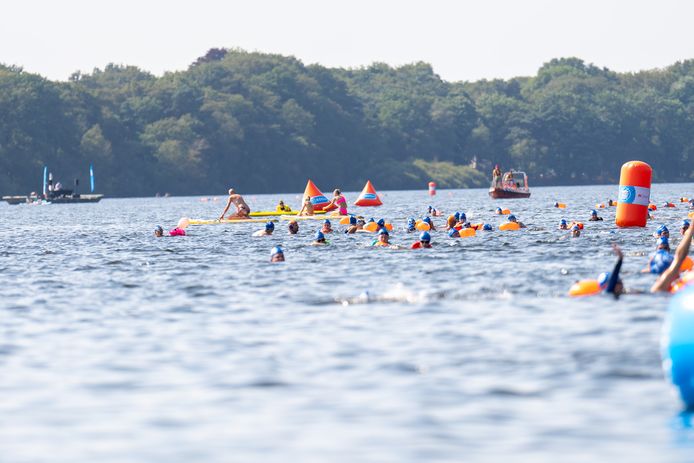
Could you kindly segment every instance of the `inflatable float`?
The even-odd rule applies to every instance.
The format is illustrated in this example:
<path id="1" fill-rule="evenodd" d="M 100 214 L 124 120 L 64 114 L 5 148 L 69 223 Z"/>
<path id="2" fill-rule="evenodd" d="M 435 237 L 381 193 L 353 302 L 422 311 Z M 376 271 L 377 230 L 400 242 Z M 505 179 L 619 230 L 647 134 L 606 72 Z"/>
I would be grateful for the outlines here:
<path id="1" fill-rule="evenodd" d="M 326 197 L 317 187 L 309 178 L 303 196 L 303 198 L 309 197 L 315 211 L 331 210 L 337 207 L 326 209 L 330 201 Z M 287 215 L 286 213 L 281 215 Z"/>
<path id="2" fill-rule="evenodd" d="M 256 212 L 252 212 L 248 215 L 251 217 L 269 217 L 282 216 L 297 215 L 298 211 L 281 212 L 279 211 L 258 211 Z M 314 211 L 314 214 L 325 214 L 327 211 Z"/>
<path id="3" fill-rule="evenodd" d="M 370 207 L 381 206 L 382 203 L 369 179 L 367 181 L 363 189 L 358 198 L 354 203 L 355 206 L 366 207 Z"/>
<path id="4" fill-rule="evenodd" d="M 662 366 L 667 378 L 673 385 L 685 406 L 690 409 L 694 408 L 694 287 L 690 286 L 680 291 L 671 299 L 663 326 L 661 341 L 661 350 Z"/>
<path id="5" fill-rule="evenodd" d="M 269 220 L 259 218 L 255 219 L 224 219 L 220 220 L 214 219 L 189 219 L 189 225 L 203 225 L 226 224 L 254 223 L 265 223 Z M 269 221 L 277 222 L 277 218 Z"/>

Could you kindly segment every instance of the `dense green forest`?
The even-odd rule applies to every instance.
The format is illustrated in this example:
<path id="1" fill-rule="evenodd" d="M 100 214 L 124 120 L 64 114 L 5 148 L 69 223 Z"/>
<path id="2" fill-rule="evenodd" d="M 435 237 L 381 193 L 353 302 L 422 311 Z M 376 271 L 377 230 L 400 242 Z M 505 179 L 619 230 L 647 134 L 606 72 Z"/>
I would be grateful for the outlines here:
<path id="1" fill-rule="evenodd" d="M 368 178 L 380 189 L 425 188 L 429 179 L 439 181 L 442 187 L 486 186 L 492 164 L 527 170 L 532 185 L 616 182 L 622 162 L 637 158 L 653 165 L 655 181 L 694 181 L 694 59 L 665 68 L 624 75 L 588 64 L 576 58 L 556 59 L 543 65 L 534 77 L 472 82 L 445 82 L 425 62 L 394 68 L 380 62 L 360 69 L 335 69 L 305 64 L 293 57 L 213 48 L 185 70 L 158 77 L 132 66 L 108 65 L 89 74 L 74 73 L 67 82 L 53 82 L 14 66 L 0 66 L 0 194 L 23 194 L 40 189 L 43 164 L 67 185 L 79 176 L 85 185 L 90 162 L 95 166 L 98 191 L 112 196 L 138 196 L 166 192 L 174 194 L 221 194 L 231 185 L 243 193 L 302 191 L 308 177 L 324 188 L 360 189 Z"/>

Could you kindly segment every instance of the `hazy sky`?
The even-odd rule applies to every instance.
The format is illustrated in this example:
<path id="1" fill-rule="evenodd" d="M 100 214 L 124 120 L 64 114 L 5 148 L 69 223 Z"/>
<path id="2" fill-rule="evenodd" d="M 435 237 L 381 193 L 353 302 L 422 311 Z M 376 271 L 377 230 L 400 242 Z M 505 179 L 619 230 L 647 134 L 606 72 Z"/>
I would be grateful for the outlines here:
<path id="1" fill-rule="evenodd" d="M 542 63 L 556 57 L 577 56 L 589 62 L 618 71 L 632 71 L 666 66 L 679 60 L 694 58 L 694 0 L 582 0 L 578 1 L 544 0 L 409 1 L 253 0 L 240 1 L 182 0 L 0 0 L 0 63 L 19 65 L 50 78 L 64 80 L 75 70 L 88 71 L 108 63 L 131 64 L 154 73 L 183 69 L 212 47 L 233 47 L 295 56 L 305 63 L 318 63 L 332 67 L 358 67 L 377 61 L 397 65 L 418 61 L 429 62 L 445 80 L 472 80 L 534 74 Z"/>

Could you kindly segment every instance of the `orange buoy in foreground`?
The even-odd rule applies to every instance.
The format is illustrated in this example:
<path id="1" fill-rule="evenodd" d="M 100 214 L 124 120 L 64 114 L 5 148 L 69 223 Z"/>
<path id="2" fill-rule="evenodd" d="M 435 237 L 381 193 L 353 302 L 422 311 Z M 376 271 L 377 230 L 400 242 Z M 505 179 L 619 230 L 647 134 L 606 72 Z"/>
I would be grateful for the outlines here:
<path id="1" fill-rule="evenodd" d="M 617 208 L 615 222 L 618 227 L 645 227 L 647 222 L 652 172 L 652 168 L 646 163 L 639 161 L 631 161 L 626 163 L 622 166 L 620 176 L 619 195 Z"/>
<path id="2" fill-rule="evenodd" d="M 436 190 L 437 186 L 436 182 L 432 182 L 434 181 L 428 183 L 429 193 L 430 196 L 432 196 L 436 195 Z"/>
<path id="3" fill-rule="evenodd" d="M 369 179 L 366 184 L 358 198 L 353 205 L 364 207 L 371 206 L 378 206 L 383 205 L 375 190 Z"/>

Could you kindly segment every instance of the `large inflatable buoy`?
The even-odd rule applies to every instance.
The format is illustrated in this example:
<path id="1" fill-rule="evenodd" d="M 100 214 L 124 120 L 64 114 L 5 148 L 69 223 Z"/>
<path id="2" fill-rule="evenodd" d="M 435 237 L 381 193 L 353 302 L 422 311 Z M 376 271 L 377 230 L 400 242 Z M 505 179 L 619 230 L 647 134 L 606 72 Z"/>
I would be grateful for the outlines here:
<path id="1" fill-rule="evenodd" d="M 430 196 L 434 196 L 436 195 L 436 191 L 437 185 L 434 181 L 428 183 L 429 193 Z"/>
<path id="2" fill-rule="evenodd" d="M 671 299 L 663 327 L 661 342 L 661 351 L 662 365 L 666 375 L 678 391 L 680 397 L 687 407 L 694 407 L 694 287 L 687 287 L 678 293 Z"/>
<path id="3" fill-rule="evenodd" d="M 617 208 L 615 222 L 618 227 L 645 227 L 647 223 L 652 173 L 652 168 L 646 163 L 639 161 L 631 161 L 624 164 L 621 169 L 620 178 L 619 195 Z"/>
<path id="4" fill-rule="evenodd" d="M 370 180 L 368 180 L 357 200 L 355 201 L 354 205 L 362 207 L 380 206 L 382 203 L 375 190 Z"/>
<path id="5" fill-rule="evenodd" d="M 319 211 L 326 210 L 326 208 L 330 202 L 320 190 L 316 186 L 313 182 L 309 179 L 306 186 L 303 197 L 309 197 L 315 211 Z"/>

